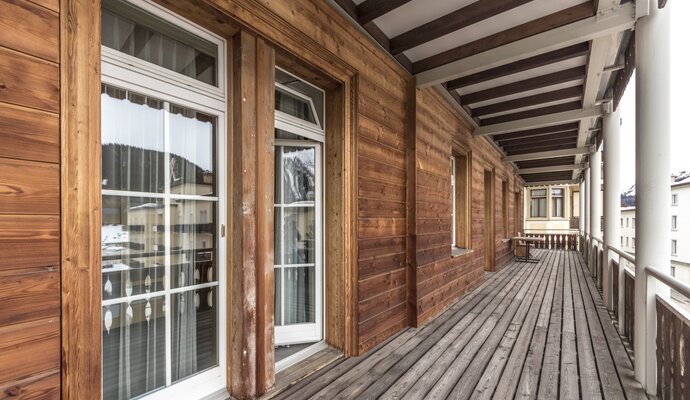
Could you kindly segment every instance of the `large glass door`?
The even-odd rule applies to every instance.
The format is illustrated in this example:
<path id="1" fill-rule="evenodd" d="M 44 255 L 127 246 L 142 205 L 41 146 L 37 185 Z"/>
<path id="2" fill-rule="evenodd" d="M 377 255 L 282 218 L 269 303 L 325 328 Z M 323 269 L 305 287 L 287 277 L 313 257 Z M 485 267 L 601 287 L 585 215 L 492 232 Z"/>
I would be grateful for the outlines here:
<path id="1" fill-rule="evenodd" d="M 320 143 L 309 141 L 283 140 L 277 139 L 275 150 L 275 270 L 275 345 L 289 345 L 316 342 L 322 340 L 322 273 L 321 174 L 321 158 Z"/>

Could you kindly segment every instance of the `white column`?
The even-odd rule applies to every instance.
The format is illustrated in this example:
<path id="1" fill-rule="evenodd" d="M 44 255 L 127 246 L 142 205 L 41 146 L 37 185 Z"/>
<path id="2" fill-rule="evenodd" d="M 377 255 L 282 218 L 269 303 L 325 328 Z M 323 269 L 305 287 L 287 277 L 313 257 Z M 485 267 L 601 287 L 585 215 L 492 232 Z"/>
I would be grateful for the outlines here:
<path id="1" fill-rule="evenodd" d="M 620 227 L 620 117 L 619 109 L 603 116 L 603 127 L 604 147 L 603 151 L 604 163 L 604 227 L 605 261 L 603 271 L 602 283 L 604 303 L 608 310 L 612 310 L 614 301 L 618 303 L 618 299 L 612 299 L 612 284 L 614 279 L 622 278 L 623 267 L 619 268 L 619 273 L 615 278 L 612 274 L 612 254 L 607 247 L 619 247 Z"/>
<path id="2" fill-rule="evenodd" d="M 591 237 L 591 228 L 591 215 L 590 202 L 591 184 L 590 169 L 589 167 L 584 170 L 585 182 L 585 221 L 584 225 L 585 229 L 585 239 L 584 248 L 585 250 L 584 255 L 586 260 L 589 260 Z M 589 263 L 588 261 L 588 267 L 590 267 Z"/>
<path id="3" fill-rule="evenodd" d="M 590 224 L 590 234 L 593 238 L 595 237 L 601 239 L 601 151 L 597 150 L 590 154 L 590 176 L 591 180 L 590 185 L 590 211 L 591 215 Z M 598 251 L 591 251 L 591 254 L 589 258 L 591 264 L 590 267 L 593 277 L 596 272 L 596 264 L 598 255 Z M 592 240 L 591 250 L 596 250 L 598 243 Z"/>
<path id="4" fill-rule="evenodd" d="M 656 394 L 656 293 L 657 287 L 655 279 L 648 279 L 646 267 L 652 266 L 670 274 L 670 204 L 671 200 L 670 183 L 670 52 L 670 1 L 664 9 L 658 9 L 658 1 L 649 1 L 649 15 L 637 21 L 636 36 L 636 252 L 634 349 L 635 359 L 635 375 L 649 394 Z"/>

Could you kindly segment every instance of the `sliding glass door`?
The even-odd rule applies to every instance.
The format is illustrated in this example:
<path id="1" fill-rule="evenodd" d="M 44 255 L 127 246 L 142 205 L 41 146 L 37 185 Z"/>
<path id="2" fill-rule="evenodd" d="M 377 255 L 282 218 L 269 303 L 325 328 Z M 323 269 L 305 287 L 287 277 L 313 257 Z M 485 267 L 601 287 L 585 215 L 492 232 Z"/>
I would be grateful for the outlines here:
<path id="1" fill-rule="evenodd" d="M 224 41 L 202 39 L 203 32 L 148 2 L 103 0 L 103 29 L 101 111 L 102 173 L 102 322 L 103 398 L 123 400 L 144 396 L 151 398 L 187 398 L 208 395 L 225 387 L 225 247 L 223 238 L 225 219 L 225 95 L 218 85 Z"/>

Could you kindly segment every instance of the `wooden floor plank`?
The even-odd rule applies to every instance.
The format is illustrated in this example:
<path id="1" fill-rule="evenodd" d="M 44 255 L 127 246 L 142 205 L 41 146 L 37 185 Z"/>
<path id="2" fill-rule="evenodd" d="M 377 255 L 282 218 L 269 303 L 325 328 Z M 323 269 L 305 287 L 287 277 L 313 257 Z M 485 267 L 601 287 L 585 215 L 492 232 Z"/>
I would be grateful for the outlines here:
<path id="1" fill-rule="evenodd" d="M 458 354 L 454 351 L 448 353 L 451 361 L 446 368 L 433 368 L 432 373 L 423 375 L 420 379 L 405 395 L 403 399 L 418 399 L 427 396 L 434 398 L 446 398 L 456 382 L 462 375 L 471 362 L 474 356 L 486 339 L 492 332 L 507 308 L 516 301 L 517 296 L 524 296 L 530 282 L 536 274 L 537 268 L 528 268 L 527 273 L 517 278 L 515 286 L 504 296 L 496 296 L 496 305 L 481 314 L 483 318 L 475 320 L 460 337 L 457 342 L 463 346 L 457 346 Z M 439 379 L 429 379 L 433 376 L 434 378 L 440 373 Z"/>
<path id="2" fill-rule="evenodd" d="M 580 397 L 579 379 L 578 372 L 578 365 L 574 311 L 573 304 L 570 257 L 566 257 L 563 264 L 564 270 L 563 305 L 561 344 L 561 357 L 559 398 L 576 399 Z"/>
<path id="3" fill-rule="evenodd" d="M 574 270 L 578 277 L 580 294 L 589 327 L 589 333 L 598 373 L 598 381 L 604 398 L 609 399 L 619 399 L 624 398 L 623 389 L 617 374 L 611 354 L 609 350 L 595 306 L 588 288 L 587 279 L 584 274 L 582 260 L 576 255 L 574 255 L 575 266 Z"/>
<path id="4" fill-rule="evenodd" d="M 338 377 L 331 383 L 313 395 L 313 399 L 331 399 L 337 397 L 341 398 L 348 394 L 341 394 L 341 391 L 358 389 L 363 390 L 362 387 L 366 382 L 367 378 L 375 375 L 368 373 L 382 361 L 384 361 L 388 364 L 395 361 L 400 355 L 404 356 L 407 352 L 411 351 L 430 334 L 440 327 L 445 325 L 460 310 L 475 297 L 481 297 L 491 292 L 496 285 L 502 282 L 502 278 L 510 277 L 508 273 L 499 272 L 495 279 L 490 280 L 488 284 L 483 284 L 479 289 L 450 307 L 450 309 L 417 331 L 411 330 L 413 334 L 409 339 L 397 347 L 388 349 L 384 352 L 381 350 L 369 356 L 355 367 Z M 379 367 L 379 372 L 384 373 L 387 369 L 382 371 Z"/>
<path id="5" fill-rule="evenodd" d="M 465 373 L 458 381 L 452 391 L 450 398 L 454 399 L 489 398 L 502 371 L 503 366 L 521 329 L 525 319 L 534 302 L 538 299 L 537 294 L 544 291 L 552 264 L 549 258 L 553 253 L 549 252 L 536 267 L 538 273 L 522 299 L 516 298 L 510 309 L 503 316 L 493 332 L 472 361 L 472 368 Z M 485 378 L 485 387 L 481 388 L 479 392 L 474 392 L 484 376 Z M 515 312 L 511 310 L 516 306 Z"/>
<path id="6" fill-rule="evenodd" d="M 608 398 L 645 399 L 644 392 L 634 379 L 630 361 L 608 313 L 579 253 L 572 251 L 557 251 L 540 249 L 534 252 L 541 259 L 538 264 L 512 262 L 426 325 L 418 329 L 409 328 L 362 356 L 337 360 L 301 380 L 292 372 L 285 372 L 283 377 L 289 376 L 291 383 L 287 390 L 270 393 L 276 399 L 346 399 L 421 399 L 425 398 L 504 399 Z M 306 370 L 319 363 L 319 358 L 294 370 Z"/>
<path id="7" fill-rule="evenodd" d="M 556 282 L 553 303 L 549 312 L 548 330 L 542 356 L 540 346 L 535 340 L 531 348 L 527 367 L 523 372 L 523 376 L 520 383 L 516 397 L 532 399 L 536 397 L 540 399 L 553 399 L 558 398 L 561 360 L 561 343 L 564 284 L 565 258 L 561 256 Z"/>
<path id="8" fill-rule="evenodd" d="M 526 270 L 525 265 L 516 265 L 516 270 L 506 276 L 503 288 L 499 287 L 494 288 L 494 292 L 489 293 L 485 296 L 475 298 L 468 305 L 470 311 L 465 315 L 448 331 L 440 335 L 434 335 L 428 338 L 425 343 L 419 346 L 394 365 L 382 377 L 376 377 L 374 382 L 361 394 L 360 399 L 374 399 L 383 395 L 384 398 L 400 398 L 418 379 L 447 349 L 483 312 L 488 313 L 492 302 L 496 304 L 496 292 L 500 290 L 499 296 L 504 296 L 512 288 L 511 283 L 515 283 L 514 274 L 523 274 Z"/>
<path id="9" fill-rule="evenodd" d="M 537 294 L 541 297 L 541 302 L 537 306 L 537 302 L 533 303 L 534 310 L 530 310 L 528 317 L 511 351 L 510 356 L 497 383 L 496 389 L 493 395 L 496 398 L 513 398 L 520 382 L 523 370 L 527 367 L 527 362 L 530 348 L 532 343 L 535 339 L 541 343 L 543 355 L 543 347 L 546 337 L 546 329 L 548 326 L 548 317 L 551 309 L 557 274 L 559 269 L 559 265 L 564 253 L 563 251 L 552 252 L 553 257 L 550 261 L 551 265 L 548 278 L 546 289 Z M 534 338 L 539 327 L 541 327 L 542 336 Z"/>
<path id="10" fill-rule="evenodd" d="M 580 386 L 583 399 L 599 399 L 603 398 L 591 337 L 590 328 L 582 298 L 578 273 L 578 263 L 576 257 L 571 253 L 569 256 L 574 308 L 576 334 L 578 357 L 578 363 L 580 379 Z"/>
<path id="11" fill-rule="evenodd" d="M 590 301 L 593 301 L 596 314 L 588 317 L 590 321 L 597 317 L 600 325 L 613 362 L 613 366 L 619 378 L 627 399 L 645 399 L 646 395 L 639 382 L 635 381 L 633 367 L 629 357 L 610 315 L 603 304 L 603 300 L 591 279 L 583 279 L 586 275 L 586 269 L 583 258 L 578 252 L 579 270 L 582 282 L 586 282 L 587 292 L 582 293 L 584 298 L 588 292 Z"/>

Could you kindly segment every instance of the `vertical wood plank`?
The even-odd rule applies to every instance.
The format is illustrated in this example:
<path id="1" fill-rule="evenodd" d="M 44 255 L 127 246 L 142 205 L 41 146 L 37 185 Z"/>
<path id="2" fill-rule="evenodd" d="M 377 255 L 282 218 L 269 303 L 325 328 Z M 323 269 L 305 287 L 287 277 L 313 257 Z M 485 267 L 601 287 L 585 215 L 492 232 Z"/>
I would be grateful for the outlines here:
<path id="1" fill-rule="evenodd" d="M 100 331 L 101 231 L 100 92 L 100 0 L 62 0 L 60 19 L 60 58 L 62 62 L 60 70 L 61 152 L 62 299 L 62 399 L 87 399 L 101 392 L 101 336 Z"/>
<path id="2" fill-rule="evenodd" d="M 275 384 L 274 339 L 274 196 L 274 109 L 275 51 L 263 40 L 258 38 L 256 49 L 256 111 L 257 116 L 256 137 L 256 209 L 257 223 L 256 254 L 257 328 L 257 393 L 263 393 Z"/>
<path id="3" fill-rule="evenodd" d="M 228 381 L 231 393 L 234 397 L 242 399 L 254 396 L 256 392 L 257 375 L 256 354 L 257 303 L 256 282 L 256 245 L 254 241 L 256 237 L 256 176 L 255 159 L 257 152 L 256 146 L 257 118 L 255 105 L 256 97 L 256 38 L 245 31 L 241 31 L 233 37 L 233 112 L 232 118 L 233 154 L 232 168 L 233 182 L 232 194 L 233 200 L 233 225 L 231 230 L 233 238 L 231 271 L 232 277 L 230 291 L 232 307 L 230 324 L 231 355 L 229 363 L 230 372 Z"/>
<path id="4" fill-rule="evenodd" d="M 417 187 L 416 182 L 417 178 L 416 125 L 417 114 L 416 110 L 417 96 L 417 92 L 414 80 L 408 81 L 407 102 L 407 109 L 406 152 L 406 204 L 407 208 L 406 221 L 406 228 L 407 232 L 406 243 L 406 275 L 407 309 L 407 322 L 409 326 L 417 327 L 417 245 L 416 195 Z"/>

